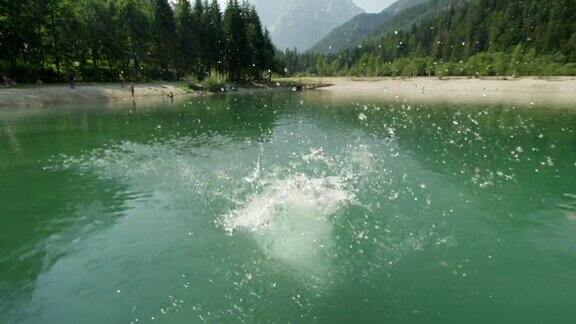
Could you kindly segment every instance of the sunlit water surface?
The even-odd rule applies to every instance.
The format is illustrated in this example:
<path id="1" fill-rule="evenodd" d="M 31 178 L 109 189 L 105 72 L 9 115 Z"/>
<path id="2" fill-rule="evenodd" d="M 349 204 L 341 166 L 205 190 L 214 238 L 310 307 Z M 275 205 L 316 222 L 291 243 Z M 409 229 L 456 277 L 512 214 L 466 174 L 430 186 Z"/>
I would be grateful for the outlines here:
<path id="1" fill-rule="evenodd" d="M 576 313 L 576 112 L 575 108 L 407 104 L 363 99 L 336 100 L 327 95 L 278 93 L 190 99 L 173 104 L 64 107 L 0 111 L 0 322 L 36 323 L 225 322 L 316 322 L 481 323 L 573 323 Z"/>

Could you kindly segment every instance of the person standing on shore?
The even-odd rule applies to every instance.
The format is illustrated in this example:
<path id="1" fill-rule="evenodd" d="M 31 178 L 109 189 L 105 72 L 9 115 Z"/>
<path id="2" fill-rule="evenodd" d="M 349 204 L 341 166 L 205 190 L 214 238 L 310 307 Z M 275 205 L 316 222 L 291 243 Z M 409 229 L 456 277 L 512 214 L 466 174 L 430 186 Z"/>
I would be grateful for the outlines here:
<path id="1" fill-rule="evenodd" d="M 69 77 L 70 88 L 73 89 L 75 89 L 75 77 L 73 73 L 71 73 Z"/>
<path id="2" fill-rule="evenodd" d="M 136 97 L 135 96 L 135 88 L 134 83 L 131 83 L 130 88 L 130 90 L 132 98 Z"/>

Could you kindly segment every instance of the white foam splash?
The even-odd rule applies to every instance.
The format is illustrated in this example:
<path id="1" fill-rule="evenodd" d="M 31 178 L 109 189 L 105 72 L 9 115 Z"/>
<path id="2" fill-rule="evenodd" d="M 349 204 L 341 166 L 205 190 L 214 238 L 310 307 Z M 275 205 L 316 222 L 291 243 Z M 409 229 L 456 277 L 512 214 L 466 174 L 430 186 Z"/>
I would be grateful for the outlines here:
<path id="1" fill-rule="evenodd" d="M 252 196 L 247 204 L 243 207 L 234 211 L 224 218 L 223 223 L 225 229 L 230 232 L 241 230 L 255 231 L 272 224 L 277 213 L 282 210 L 288 209 L 294 214 L 301 218 L 326 217 L 336 212 L 343 206 L 352 201 L 354 195 L 344 189 L 344 183 L 340 177 L 310 178 L 303 174 L 299 174 L 290 178 L 271 182 L 262 193 Z"/>
<path id="2" fill-rule="evenodd" d="M 252 234 L 257 242 L 270 257 L 281 261 L 316 277 L 322 277 L 328 272 L 329 260 L 333 243 L 332 235 L 333 227 L 330 217 L 354 200 L 354 194 L 347 190 L 343 178 L 335 176 L 320 178 L 311 178 L 301 173 L 288 178 L 269 182 L 261 193 L 251 196 L 244 205 L 222 218 L 222 226 L 230 233 L 241 231 Z"/>

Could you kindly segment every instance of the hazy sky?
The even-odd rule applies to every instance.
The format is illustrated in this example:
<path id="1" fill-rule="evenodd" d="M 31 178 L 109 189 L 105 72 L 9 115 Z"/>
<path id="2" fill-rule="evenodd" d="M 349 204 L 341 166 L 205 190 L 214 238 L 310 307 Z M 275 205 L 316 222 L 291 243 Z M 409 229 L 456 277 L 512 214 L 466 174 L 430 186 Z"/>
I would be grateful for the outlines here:
<path id="1" fill-rule="evenodd" d="M 358 6 L 364 9 L 368 12 L 380 12 L 391 4 L 395 2 L 397 0 L 353 0 Z"/>
<path id="2" fill-rule="evenodd" d="M 386 8 L 388 6 L 396 1 L 397 0 L 353 0 L 358 6 L 364 9 L 368 12 L 379 12 Z M 223 7 L 227 1 L 228 0 L 219 0 L 220 3 Z"/>

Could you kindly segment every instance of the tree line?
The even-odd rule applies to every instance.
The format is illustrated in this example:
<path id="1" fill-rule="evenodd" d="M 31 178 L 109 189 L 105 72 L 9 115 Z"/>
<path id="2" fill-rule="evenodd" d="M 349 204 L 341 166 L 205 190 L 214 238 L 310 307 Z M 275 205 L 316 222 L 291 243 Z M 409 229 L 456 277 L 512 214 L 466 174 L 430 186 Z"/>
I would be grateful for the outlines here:
<path id="1" fill-rule="evenodd" d="M 255 81 L 267 77 L 280 66 L 268 31 L 264 28 L 254 7 L 245 2 L 240 3 L 236 0 L 229 0 L 223 13 L 217 1 L 196 0 L 192 3 L 188 0 L 179 0 L 173 5 L 167 0 L 2 0 L 0 4 L 0 75 L 7 75 L 22 82 L 55 82 L 65 80 L 70 74 L 81 80 L 92 81 L 145 80 L 173 80 L 189 76 L 202 80 L 214 72 L 226 76 L 233 82 Z"/>
<path id="2" fill-rule="evenodd" d="M 448 75 L 479 76 L 552 75 L 576 75 L 576 0 L 433 0 L 428 3 L 406 10 L 405 16 L 418 16 L 419 12 L 434 6 L 441 9 L 438 14 L 382 33 L 378 36 L 369 38 L 356 47 L 333 55 L 306 53 L 300 55 L 291 49 L 281 54 L 287 69 L 292 74 L 379 76 L 444 76 Z M 398 20 L 405 18 L 400 14 Z"/>

